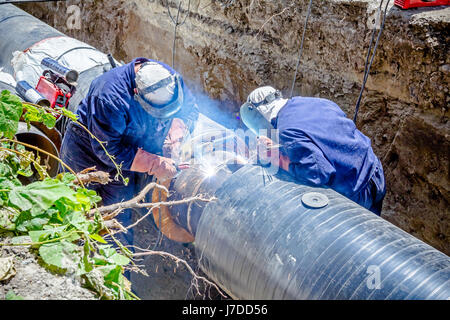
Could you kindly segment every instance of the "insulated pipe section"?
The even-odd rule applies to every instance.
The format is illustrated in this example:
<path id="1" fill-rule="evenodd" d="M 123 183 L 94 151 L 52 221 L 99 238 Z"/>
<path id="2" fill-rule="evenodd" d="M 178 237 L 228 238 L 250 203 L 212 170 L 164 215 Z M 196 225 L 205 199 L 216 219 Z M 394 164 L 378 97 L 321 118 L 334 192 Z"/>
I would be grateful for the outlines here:
<path id="1" fill-rule="evenodd" d="M 38 79 L 45 67 L 65 76 L 69 82 L 77 81 L 76 91 L 70 101 L 68 109 L 75 113 L 79 104 L 88 92 L 91 82 L 98 76 L 111 69 L 110 63 L 107 56 L 93 47 L 65 35 L 24 11 L 10 4 L 0 6 L 0 30 L 10 30 L 14 32 L 0 32 L 0 69 L 14 76 L 14 69 L 11 64 L 14 52 L 19 51 L 31 52 L 35 55 L 34 59 L 26 62 L 33 62 L 32 68 L 27 67 L 25 78 L 16 80 L 26 80 L 32 85 L 37 84 Z M 64 118 L 58 124 L 60 131 L 64 133 L 67 122 Z M 37 48 L 36 52 L 32 52 L 34 48 Z"/>
<path id="2" fill-rule="evenodd" d="M 207 204 L 198 223 L 195 243 L 201 269 L 235 299 L 450 299 L 450 261 L 449 257 L 412 236 L 334 191 L 330 189 L 312 188 L 294 182 L 287 175 L 279 174 L 268 181 L 261 167 L 248 165 L 233 173 L 214 194 L 218 200 Z M 314 204 L 314 197 L 309 196 L 313 191 L 320 194 L 319 201 Z"/>
<path id="3" fill-rule="evenodd" d="M 69 69 L 63 66 L 56 61 L 50 58 L 44 58 L 41 62 L 42 65 L 49 68 L 51 70 L 64 77 L 65 80 L 70 83 L 75 83 L 78 79 L 79 75 L 77 71 Z"/>
<path id="4" fill-rule="evenodd" d="M 35 51 L 36 57 L 43 57 L 38 61 L 39 66 L 42 62 L 42 71 L 46 67 L 66 77 L 69 82 L 77 81 L 77 91 L 70 101 L 69 110 L 75 112 L 79 104 L 87 92 L 92 81 L 97 77 L 107 71 L 111 68 L 107 55 L 106 55 L 95 48 L 65 35 L 24 11 L 10 4 L 1 6 L 0 14 L 0 30 L 11 30 L 14 32 L 0 32 L 0 70 L 2 67 L 4 72 L 14 75 L 14 70 L 11 64 L 14 52 L 19 51 L 23 51 L 39 46 L 39 50 Z M 25 79 L 32 85 L 38 82 L 35 74 L 33 79 Z M 56 55 L 52 60 L 46 57 Z M 50 40 L 51 45 L 46 46 L 41 44 L 49 43 Z M 78 69 L 82 66 L 82 70 Z"/>
<path id="5" fill-rule="evenodd" d="M 4 90 L 7 90 L 14 94 L 17 94 L 15 87 L 8 83 L 1 80 L 0 81 L 0 92 Z"/>
<path id="6" fill-rule="evenodd" d="M 245 163 L 243 158 L 239 157 L 231 153 L 221 151 L 217 151 L 207 155 L 200 164 L 194 165 L 176 179 L 171 187 L 172 192 L 169 201 L 180 200 L 202 194 L 205 198 L 209 198 L 213 197 L 215 192 L 223 183 L 227 179 L 239 168 Z M 197 230 L 197 226 L 205 206 L 205 202 L 201 202 L 191 201 L 191 202 L 169 207 L 170 213 L 177 223 L 183 227 L 195 236 Z"/>
<path id="7" fill-rule="evenodd" d="M 26 81 L 19 81 L 16 85 L 16 90 L 22 98 L 26 100 L 28 102 L 39 105 L 45 107 L 50 107 L 51 104 L 49 100 L 44 97 Z"/>
<path id="8" fill-rule="evenodd" d="M 51 154 L 56 157 L 60 156 L 59 155 L 58 150 L 54 143 L 41 131 L 32 125 L 28 128 L 26 122 L 19 122 L 19 126 L 16 135 L 15 135 L 18 141 L 37 147 Z M 58 168 L 59 162 L 54 158 L 47 155 L 43 153 L 39 153 L 40 161 L 40 165 L 46 165 L 48 174 L 52 177 L 56 176 L 58 172 Z M 26 184 L 35 181 L 37 173 L 35 175 L 29 178 L 21 177 L 22 182 Z M 33 149 L 28 149 L 36 154 L 38 152 Z"/>

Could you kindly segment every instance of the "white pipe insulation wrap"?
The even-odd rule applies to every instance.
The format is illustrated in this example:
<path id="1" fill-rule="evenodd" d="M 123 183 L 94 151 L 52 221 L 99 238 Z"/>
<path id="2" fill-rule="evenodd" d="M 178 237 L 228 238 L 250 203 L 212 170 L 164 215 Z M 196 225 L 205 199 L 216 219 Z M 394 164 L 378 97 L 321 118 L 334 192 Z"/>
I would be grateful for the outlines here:
<path id="1" fill-rule="evenodd" d="M 8 73 L 2 72 L 3 68 L 0 68 L 0 82 L 2 82 L 12 87 L 14 87 L 16 86 L 16 82 L 13 76 Z"/>
<path id="2" fill-rule="evenodd" d="M 99 51 L 95 48 L 75 39 L 64 36 L 59 36 L 42 40 L 23 51 L 15 51 L 11 61 L 17 81 L 25 80 L 33 86 L 36 86 L 39 79 L 42 74 L 47 68 L 40 63 L 45 58 L 51 58 L 67 68 L 75 70 L 80 73 L 95 67 L 104 65 L 109 63 L 108 56 Z"/>

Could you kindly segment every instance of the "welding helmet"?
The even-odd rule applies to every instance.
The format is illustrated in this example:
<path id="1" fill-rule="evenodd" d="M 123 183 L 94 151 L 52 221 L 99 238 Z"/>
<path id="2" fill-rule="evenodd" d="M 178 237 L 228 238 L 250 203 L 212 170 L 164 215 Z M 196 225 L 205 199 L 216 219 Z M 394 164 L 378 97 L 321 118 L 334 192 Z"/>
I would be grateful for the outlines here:
<path id="1" fill-rule="evenodd" d="M 171 117 L 180 110 L 184 100 L 183 91 L 181 84 L 181 77 L 178 73 L 172 74 L 162 65 L 156 62 L 145 62 L 136 74 L 136 82 L 137 92 L 135 98 L 147 113 L 156 118 L 164 119 Z"/>
<path id="2" fill-rule="evenodd" d="M 256 89 L 250 93 L 245 103 L 240 107 L 240 116 L 245 125 L 257 135 L 259 135 L 259 130 L 269 130 L 273 129 L 272 121 L 277 117 L 279 111 L 286 103 L 288 99 L 283 99 L 280 91 L 269 86 L 265 86 Z"/>

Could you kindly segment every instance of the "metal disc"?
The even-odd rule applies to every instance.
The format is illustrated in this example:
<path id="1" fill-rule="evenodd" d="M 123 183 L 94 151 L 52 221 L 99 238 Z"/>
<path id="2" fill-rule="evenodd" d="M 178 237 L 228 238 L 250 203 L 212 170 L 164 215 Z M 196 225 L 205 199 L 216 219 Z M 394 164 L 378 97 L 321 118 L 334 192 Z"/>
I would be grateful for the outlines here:
<path id="1" fill-rule="evenodd" d="M 327 196 L 321 193 L 315 192 L 311 192 L 307 193 L 302 196 L 302 200 L 303 204 L 309 207 L 314 208 L 321 208 L 327 206 L 329 202 L 329 200 Z"/>

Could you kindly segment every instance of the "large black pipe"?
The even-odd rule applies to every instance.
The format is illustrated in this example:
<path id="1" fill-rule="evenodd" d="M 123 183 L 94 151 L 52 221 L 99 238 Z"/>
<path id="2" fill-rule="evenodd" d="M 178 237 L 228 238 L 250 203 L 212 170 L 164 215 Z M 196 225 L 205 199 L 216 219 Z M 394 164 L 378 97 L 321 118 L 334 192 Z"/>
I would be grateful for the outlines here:
<path id="1" fill-rule="evenodd" d="M 13 74 L 14 70 L 11 64 L 12 54 L 16 51 L 23 51 L 40 41 L 52 37 L 63 36 L 62 33 L 22 10 L 12 5 L 9 4 L 1 6 L 0 11 L 0 67 L 4 67 L 3 71 L 8 73 Z"/>
<path id="2" fill-rule="evenodd" d="M 11 64 L 14 52 L 19 51 L 24 51 L 42 41 L 57 37 L 64 37 L 71 39 L 62 33 L 24 11 L 12 5 L 1 5 L 0 16 L 0 67 L 5 72 L 14 75 L 14 70 Z M 105 63 L 95 66 L 80 73 L 77 78 L 78 85 L 75 95 L 71 98 L 69 108 L 71 111 L 75 111 L 79 104 L 86 94 L 93 79 L 100 75 L 111 68 L 109 61 L 105 54 Z M 88 45 L 72 48 L 55 58 L 56 63 L 68 52 L 77 51 L 80 56 L 89 56 L 89 51 L 100 52 Z M 47 53 L 51 56 L 51 52 Z"/>
<path id="3" fill-rule="evenodd" d="M 202 270 L 234 298 L 245 299 L 450 299 L 450 258 L 332 190 L 307 187 L 296 183 L 284 174 L 270 176 L 261 167 L 249 165 L 240 166 L 236 156 L 216 158 L 214 174 L 204 169 L 203 156 L 194 160 L 200 165 L 181 173 L 174 185 L 176 197 L 182 197 L 201 192 L 215 196 L 217 201 L 205 205 L 197 204 L 189 210 L 185 208 L 178 211 L 179 221 L 196 234 L 195 244 L 198 260 Z M 15 7 L 5 5 L 0 13 L 0 67 L 8 65 L 13 51 L 26 49 L 34 43 L 60 33 Z M 305 206 L 301 199 L 310 192 L 319 192 L 330 201 L 325 207 L 314 209 Z M 104 65 L 88 70 L 86 79 L 80 74 L 78 89 L 84 94 L 93 79 L 104 71 Z M 217 132 L 224 129 L 202 115 L 200 124 Z M 9 41 L 14 33 L 14 42 L 6 46 L 4 41 Z M 196 145 L 198 134 L 189 143 Z M 32 29 L 22 27 L 26 24 L 32 24 Z M 208 152 L 213 158 L 218 152 Z M 210 137 L 213 145 L 216 140 Z"/>
<path id="4" fill-rule="evenodd" d="M 248 164 L 243 166 L 243 153 L 238 156 L 220 152 L 219 139 L 198 132 L 193 145 L 213 145 L 212 152 L 205 152 L 200 161 L 194 160 L 195 165 L 178 176 L 172 187 L 174 191 L 171 200 L 180 199 L 200 194 L 218 199 L 210 203 L 189 203 L 170 208 L 178 223 L 195 235 L 196 253 L 201 269 L 232 297 L 238 299 L 450 299 L 450 261 L 449 257 L 331 189 L 313 188 L 297 183 L 285 173 L 270 174 L 268 169 Z M 324 199 L 326 206 L 308 205 L 308 199 Z M 230 136 L 228 140 L 238 138 Z"/>
<path id="5" fill-rule="evenodd" d="M 196 232 L 196 253 L 202 270 L 233 297 L 240 299 L 445 299 L 450 299 L 450 261 L 449 257 L 339 194 L 331 189 L 313 188 L 296 183 L 288 175 L 280 173 L 269 178 L 264 168 L 248 165 L 231 174 L 213 194 L 218 200 L 206 205 L 199 220 Z M 313 209 L 304 204 L 304 196 L 316 191 L 329 200 L 325 207 Z"/>
<path id="6" fill-rule="evenodd" d="M 29 144 L 48 152 L 54 156 L 59 157 L 59 150 L 62 140 L 61 134 L 55 128 L 50 129 L 41 123 L 33 122 L 29 126 L 23 122 L 19 122 L 18 129 L 16 135 L 16 139 L 21 142 Z M 41 160 L 40 163 L 48 166 L 47 170 L 50 176 L 57 176 L 59 162 L 53 158 L 41 153 L 39 156 Z M 0 91 L 7 90 L 14 94 L 17 94 L 16 87 L 11 84 L 4 81 L 0 80 Z M 32 177 L 25 177 L 21 176 L 20 178 L 23 183 L 27 184 L 36 180 L 39 174 L 35 171 Z M 35 149 L 26 148 L 30 151 L 36 153 Z"/>

